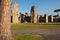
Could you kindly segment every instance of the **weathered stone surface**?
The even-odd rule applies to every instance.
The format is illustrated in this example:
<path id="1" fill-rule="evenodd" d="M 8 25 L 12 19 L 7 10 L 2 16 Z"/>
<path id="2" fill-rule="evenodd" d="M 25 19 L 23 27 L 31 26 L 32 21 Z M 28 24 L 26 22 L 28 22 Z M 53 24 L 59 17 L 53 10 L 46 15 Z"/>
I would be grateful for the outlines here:
<path id="1" fill-rule="evenodd" d="M 48 15 L 46 13 L 44 16 L 45 18 L 45 22 L 48 23 Z"/>
<path id="2" fill-rule="evenodd" d="M 11 34 L 10 23 L 10 16 L 11 10 L 12 0 L 1 0 L 0 9 L 0 40 L 12 40 Z"/>
<path id="3" fill-rule="evenodd" d="M 18 3 L 15 2 L 14 5 L 14 10 L 12 11 L 13 17 L 13 22 L 14 24 L 19 22 L 18 19 Z"/>
<path id="4" fill-rule="evenodd" d="M 37 18 L 38 23 L 39 23 L 40 17 L 40 15 L 38 15 Z"/>
<path id="5" fill-rule="evenodd" d="M 51 22 L 53 22 L 53 16 L 51 14 Z"/>

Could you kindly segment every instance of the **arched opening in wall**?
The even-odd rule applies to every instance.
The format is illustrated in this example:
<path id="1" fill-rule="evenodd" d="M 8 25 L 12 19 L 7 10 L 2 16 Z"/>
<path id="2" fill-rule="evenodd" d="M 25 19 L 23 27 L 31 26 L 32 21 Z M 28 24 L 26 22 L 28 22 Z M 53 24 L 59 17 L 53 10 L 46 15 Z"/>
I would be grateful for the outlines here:
<path id="1" fill-rule="evenodd" d="M 26 21 L 24 19 L 25 15 L 23 14 L 21 14 L 21 23 L 24 23 Z"/>
<path id="2" fill-rule="evenodd" d="M 13 22 L 13 15 L 14 14 L 10 13 L 10 20 L 12 24 Z"/>
<path id="3" fill-rule="evenodd" d="M 26 22 L 31 23 L 31 17 L 29 16 L 25 16 L 25 18 L 24 18 Z"/>

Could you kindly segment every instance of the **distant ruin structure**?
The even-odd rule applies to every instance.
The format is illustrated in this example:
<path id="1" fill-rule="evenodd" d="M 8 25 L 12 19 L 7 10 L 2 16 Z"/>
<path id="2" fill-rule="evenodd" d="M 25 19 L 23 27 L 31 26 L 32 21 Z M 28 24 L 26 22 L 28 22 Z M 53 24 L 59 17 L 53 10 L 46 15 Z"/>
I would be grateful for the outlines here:
<path id="1" fill-rule="evenodd" d="M 37 23 L 37 16 L 36 7 L 34 6 L 32 6 L 31 10 L 30 14 L 31 12 L 31 23 Z"/>
<path id="2" fill-rule="evenodd" d="M 51 15 L 51 22 L 53 22 L 53 15 Z"/>
<path id="3" fill-rule="evenodd" d="M 37 21 L 39 24 L 40 16 L 40 15 L 37 15 Z"/>
<path id="4" fill-rule="evenodd" d="M 47 24 L 48 22 L 48 15 L 46 14 L 44 15 L 45 21 Z"/>
<path id="5" fill-rule="evenodd" d="M 13 18 L 12 19 L 14 24 L 19 23 L 18 18 L 18 3 L 15 2 L 14 5 L 14 9 L 12 11 L 12 16 Z"/>
<path id="6" fill-rule="evenodd" d="M 32 6 L 30 11 L 30 15 L 27 13 L 23 14 L 21 13 L 19 17 L 20 21 L 19 19 L 20 23 L 42 23 L 40 22 L 45 23 L 58 22 L 60 19 L 60 18 L 57 17 L 52 15 L 45 14 L 44 16 L 37 14 L 36 9 L 36 7 L 34 6 Z"/>
<path id="7" fill-rule="evenodd" d="M 48 16 L 48 22 L 53 22 L 54 20 L 54 19 L 53 15 L 49 15 L 51 16 Z"/>

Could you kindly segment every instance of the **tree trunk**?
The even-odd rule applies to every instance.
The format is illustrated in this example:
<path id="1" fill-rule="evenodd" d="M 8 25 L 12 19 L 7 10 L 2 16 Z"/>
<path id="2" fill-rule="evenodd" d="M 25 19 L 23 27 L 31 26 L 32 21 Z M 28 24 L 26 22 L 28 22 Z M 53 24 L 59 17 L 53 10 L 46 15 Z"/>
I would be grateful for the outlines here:
<path id="1" fill-rule="evenodd" d="M 10 16 L 11 10 L 12 0 L 1 0 L 0 5 L 0 40 L 12 40 L 11 34 L 10 23 Z"/>

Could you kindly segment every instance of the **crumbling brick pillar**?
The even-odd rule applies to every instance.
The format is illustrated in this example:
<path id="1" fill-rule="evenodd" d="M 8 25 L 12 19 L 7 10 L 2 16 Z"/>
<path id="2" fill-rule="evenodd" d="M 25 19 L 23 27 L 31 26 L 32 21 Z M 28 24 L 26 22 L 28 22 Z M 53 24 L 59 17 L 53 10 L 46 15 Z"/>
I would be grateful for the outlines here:
<path id="1" fill-rule="evenodd" d="M 37 15 L 37 20 L 39 24 L 39 21 L 40 15 Z"/>
<path id="2" fill-rule="evenodd" d="M 12 40 L 11 30 L 10 27 L 11 29 L 10 24 L 10 16 L 11 10 L 12 0 L 0 0 L 0 40 Z"/>
<path id="3" fill-rule="evenodd" d="M 13 16 L 13 22 L 14 24 L 19 23 L 18 16 L 18 3 L 15 2 L 14 4 L 14 8 L 12 12 Z"/>
<path id="4" fill-rule="evenodd" d="M 48 15 L 46 13 L 44 16 L 45 18 L 45 22 L 48 23 Z"/>
<path id="5" fill-rule="evenodd" d="M 37 23 L 37 16 L 36 7 L 34 6 L 32 6 L 31 11 L 31 23 Z"/>
<path id="6" fill-rule="evenodd" d="M 51 14 L 50 18 L 51 16 L 51 22 L 53 22 L 53 16 Z"/>

